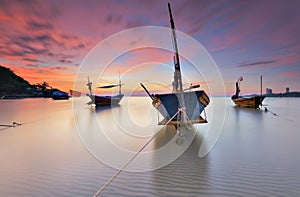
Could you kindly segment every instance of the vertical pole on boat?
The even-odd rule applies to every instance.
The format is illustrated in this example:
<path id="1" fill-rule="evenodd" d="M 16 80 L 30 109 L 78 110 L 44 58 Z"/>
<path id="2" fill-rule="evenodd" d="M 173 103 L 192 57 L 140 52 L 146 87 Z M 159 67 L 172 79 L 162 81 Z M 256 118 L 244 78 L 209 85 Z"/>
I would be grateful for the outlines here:
<path id="1" fill-rule="evenodd" d="M 90 82 L 89 77 L 90 76 L 87 77 L 88 81 L 87 85 L 90 92 L 90 95 L 92 95 L 92 82 Z"/>
<path id="2" fill-rule="evenodd" d="M 260 103 L 261 108 L 262 106 L 262 76 L 261 74 L 260 80 L 260 84 L 261 88 L 260 86 L 261 90 Z"/>
<path id="3" fill-rule="evenodd" d="M 120 75 L 120 71 L 119 73 L 119 94 L 121 94 L 121 84 Z"/>
<path id="4" fill-rule="evenodd" d="M 177 88 L 176 86 L 175 92 L 180 93 L 180 113 L 179 115 L 181 124 L 182 123 L 187 123 L 187 119 L 185 111 L 185 104 L 183 91 L 182 82 L 182 78 L 180 69 L 180 65 L 178 49 L 176 38 L 176 34 L 174 21 L 172 15 L 170 3 L 168 3 L 168 8 L 169 12 L 170 20 L 172 31 L 175 56 L 174 60 L 175 68 L 174 81 L 174 85 L 176 85 L 177 83 Z M 178 83 L 179 85 L 179 92 L 178 90 Z"/>
<path id="5" fill-rule="evenodd" d="M 174 21 L 172 15 L 170 4 L 169 2 L 168 4 L 169 14 L 170 18 L 170 22 L 172 30 L 172 34 L 173 40 L 172 39 L 174 50 L 174 64 L 175 68 L 174 83 L 177 84 L 177 86 L 175 88 L 175 92 L 179 92 L 181 90 L 178 90 L 178 86 L 179 84 L 179 88 L 183 89 L 182 88 L 182 84 L 180 84 L 181 78 L 180 64 L 178 52 L 178 48 L 176 38 L 175 26 Z"/>
<path id="6" fill-rule="evenodd" d="M 178 79 L 178 70 L 175 69 L 174 74 L 174 80 L 172 84 L 173 86 L 173 93 L 179 92 L 178 91 L 178 86 L 179 86 L 178 82 L 179 84 Z M 176 68 L 177 62 L 176 64 L 175 54 L 173 57 L 173 62 Z"/>

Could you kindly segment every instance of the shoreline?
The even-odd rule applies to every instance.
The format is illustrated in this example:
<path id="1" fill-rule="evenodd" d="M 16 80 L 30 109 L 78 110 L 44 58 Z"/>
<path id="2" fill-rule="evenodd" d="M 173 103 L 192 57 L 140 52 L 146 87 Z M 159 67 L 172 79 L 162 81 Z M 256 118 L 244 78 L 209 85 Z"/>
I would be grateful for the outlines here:
<path id="1" fill-rule="evenodd" d="M 52 97 L 48 97 L 36 95 L 2 95 L 1 97 L 0 95 L 0 99 L 4 99 L 2 100 L 6 99 L 8 100 L 13 99 L 17 99 L 32 98 L 50 98 Z"/>

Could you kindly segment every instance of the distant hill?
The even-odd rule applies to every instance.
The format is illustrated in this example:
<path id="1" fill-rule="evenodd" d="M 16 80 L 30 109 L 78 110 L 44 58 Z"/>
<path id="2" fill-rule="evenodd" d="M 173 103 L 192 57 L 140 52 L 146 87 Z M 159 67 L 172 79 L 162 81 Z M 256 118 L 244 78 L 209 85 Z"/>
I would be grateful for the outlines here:
<path id="1" fill-rule="evenodd" d="M 14 73 L 15 72 L 6 67 L 0 65 L 0 96 L 7 95 L 19 95 L 24 94 L 24 95 L 28 94 L 32 94 L 34 90 L 30 83 Z"/>
<path id="2" fill-rule="evenodd" d="M 60 90 L 56 88 L 52 88 L 48 83 L 44 81 L 44 82 L 32 85 L 21 77 L 17 75 L 9 68 L 0 65 L 0 99 L 4 99 L 2 98 L 9 99 L 35 97 L 43 97 L 48 98 L 52 96 L 52 92 L 55 91 L 60 91 Z"/>

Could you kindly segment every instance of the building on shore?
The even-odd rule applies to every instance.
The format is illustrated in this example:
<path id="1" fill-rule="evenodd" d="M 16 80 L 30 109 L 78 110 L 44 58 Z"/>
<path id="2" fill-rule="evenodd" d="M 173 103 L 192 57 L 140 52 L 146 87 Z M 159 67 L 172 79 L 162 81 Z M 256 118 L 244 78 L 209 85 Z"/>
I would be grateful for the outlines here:
<path id="1" fill-rule="evenodd" d="M 268 88 L 266 88 L 266 93 L 267 95 L 271 95 L 272 93 L 272 89 Z"/>

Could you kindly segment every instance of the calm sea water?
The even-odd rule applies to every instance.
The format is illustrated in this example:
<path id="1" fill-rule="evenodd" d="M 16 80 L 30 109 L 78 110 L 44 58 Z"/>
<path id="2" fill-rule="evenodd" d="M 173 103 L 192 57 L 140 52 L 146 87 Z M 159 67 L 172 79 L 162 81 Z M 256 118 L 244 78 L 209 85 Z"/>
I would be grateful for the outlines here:
<path id="1" fill-rule="evenodd" d="M 78 98 L 65 101 L 55 101 L 48 99 L 0 100 L 0 124 L 10 124 L 14 121 L 24 124 L 15 128 L 0 127 L 0 175 L 0 196 L 8 197 L 13 196 L 91 196 L 125 164 L 156 132 L 160 133 L 127 168 L 109 185 L 104 189 L 100 196 L 300 196 L 300 125 L 299 121 L 300 113 L 300 98 L 266 98 L 264 102 L 270 110 L 279 116 L 267 112 L 251 109 L 236 108 L 229 98 L 213 98 L 210 106 L 206 112 L 209 123 L 195 126 L 190 133 L 180 137 L 173 127 L 165 127 L 157 125 L 158 119 L 157 113 L 151 105 L 149 98 L 134 97 L 123 99 L 118 107 L 96 109 L 85 104 L 89 98 Z M 217 126 L 221 128 L 220 132 L 216 132 L 211 138 L 207 137 L 209 131 Z M 206 146 L 208 154 L 204 155 L 202 151 Z"/>

